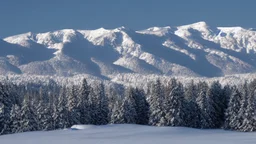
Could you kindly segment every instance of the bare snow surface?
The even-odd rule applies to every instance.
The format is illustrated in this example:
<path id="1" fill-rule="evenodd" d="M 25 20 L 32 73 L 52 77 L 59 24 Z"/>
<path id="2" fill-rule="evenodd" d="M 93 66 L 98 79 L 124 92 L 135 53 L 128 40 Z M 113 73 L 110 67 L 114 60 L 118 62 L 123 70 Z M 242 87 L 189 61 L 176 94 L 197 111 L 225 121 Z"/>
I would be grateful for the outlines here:
<path id="1" fill-rule="evenodd" d="M 201 130 L 188 128 L 170 127 L 154 127 L 150 126 L 128 125 L 116 125 L 96 126 L 90 125 L 86 126 L 81 126 L 73 126 L 72 129 L 54 131 L 46 132 L 29 132 L 25 133 L 8 135 L 0 136 L 0 143 L 3 144 L 54 144 L 217 144 L 215 143 L 224 144 L 256 144 L 256 133 L 247 133 L 235 132 L 220 130 Z"/>

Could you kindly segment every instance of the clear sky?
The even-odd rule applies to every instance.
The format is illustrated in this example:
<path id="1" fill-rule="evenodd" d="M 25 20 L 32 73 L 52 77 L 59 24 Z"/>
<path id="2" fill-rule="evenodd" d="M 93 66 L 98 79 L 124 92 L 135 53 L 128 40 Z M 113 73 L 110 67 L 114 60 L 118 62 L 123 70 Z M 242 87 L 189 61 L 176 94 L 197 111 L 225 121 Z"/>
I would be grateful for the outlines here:
<path id="1" fill-rule="evenodd" d="M 256 0 L 0 0 L 0 38 L 31 31 L 32 32 L 43 32 L 57 30 L 66 28 L 81 29 L 94 29 L 102 27 L 107 28 L 113 28 L 123 26 L 136 30 L 143 29 L 153 26 L 176 26 L 201 21 L 205 21 L 212 26 L 240 26 L 248 28 L 256 28 Z"/>

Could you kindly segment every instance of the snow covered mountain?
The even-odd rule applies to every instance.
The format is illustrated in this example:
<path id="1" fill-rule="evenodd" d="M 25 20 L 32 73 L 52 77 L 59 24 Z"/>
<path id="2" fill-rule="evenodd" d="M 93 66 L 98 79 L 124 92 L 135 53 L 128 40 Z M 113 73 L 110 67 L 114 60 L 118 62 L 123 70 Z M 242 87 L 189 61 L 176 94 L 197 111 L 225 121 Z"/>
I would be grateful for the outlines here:
<path id="1" fill-rule="evenodd" d="M 115 29 L 106 29 L 102 28 L 94 30 L 79 30 L 67 29 L 51 32 L 35 34 L 31 32 L 10 37 L 0 40 L 0 74 L 7 74 L 11 73 L 18 74 L 25 73 L 25 74 L 48 75 L 70 76 L 78 74 L 87 74 L 99 77 L 107 78 L 112 75 L 130 73 L 168 75 L 173 76 L 202 76 L 209 77 L 222 76 L 231 74 L 250 73 L 256 71 L 256 31 L 252 29 L 246 29 L 239 27 L 211 27 L 204 22 L 199 22 L 193 24 L 175 27 L 153 27 L 145 30 L 135 31 L 124 27 L 120 27 Z"/>

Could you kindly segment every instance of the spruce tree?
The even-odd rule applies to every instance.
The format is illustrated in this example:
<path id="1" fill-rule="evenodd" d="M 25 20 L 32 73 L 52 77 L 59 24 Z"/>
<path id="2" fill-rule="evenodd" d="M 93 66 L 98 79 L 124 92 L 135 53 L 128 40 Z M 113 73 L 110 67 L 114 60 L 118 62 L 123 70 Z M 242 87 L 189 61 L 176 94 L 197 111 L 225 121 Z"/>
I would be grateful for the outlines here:
<path id="1" fill-rule="evenodd" d="M 113 110 L 112 108 L 110 123 L 113 124 L 124 124 L 125 122 L 124 116 L 124 112 L 121 101 L 120 101 L 118 98 L 113 106 Z"/>
<path id="2" fill-rule="evenodd" d="M 135 107 L 137 115 L 137 116 L 136 120 L 137 124 L 148 124 L 148 120 L 149 118 L 148 114 L 149 110 L 149 105 L 147 101 L 146 100 L 145 94 L 143 90 L 136 88 L 134 90 L 133 97 L 135 101 Z"/>
<path id="3" fill-rule="evenodd" d="M 232 93 L 230 99 L 227 110 L 225 112 L 225 118 L 224 129 L 237 130 L 239 126 L 238 113 L 241 106 L 241 94 L 237 88 L 237 87 L 234 86 L 232 89 Z"/>
<path id="4" fill-rule="evenodd" d="M 54 107 L 56 107 L 55 110 L 53 117 L 54 118 L 55 126 L 56 129 L 67 128 L 69 125 L 69 118 L 68 113 L 69 115 L 67 104 L 67 98 L 66 93 L 67 91 L 65 87 L 63 87 L 60 92 L 60 94 L 58 98 L 59 98 L 57 106 Z"/>
<path id="5" fill-rule="evenodd" d="M 216 81 L 212 83 L 207 93 L 209 103 L 213 106 L 214 109 L 212 109 L 210 114 L 212 119 L 213 125 L 214 123 L 214 128 L 220 128 L 224 122 L 225 104 L 225 98 L 224 98 L 222 90 L 221 85 L 218 81 Z"/>
<path id="6" fill-rule="evenodd" d="M 10 127 L 10 133 L 16 133 L 20 132 L 20 126 L 21 128 L 20 122 L 21 120 L 20 107 L 16 104 L 12 106 L 12 109 L 10 115 L 11 122 Z"/>
<path id="7" fill-rule="evenodd" d="M 78 108 L 80 112 L 80 120 L 81 124 L 90 124 L 91 120 L 90 114 L 91 112 L 89 101 L 89 96 L 91 87 L 88 84 L 86 80 L 87 79 L 83 79 L 82 85 L 80 89 L 78 100 Z"/>
<path id="8" fill-rule="evenodd" d="M 256 92 L 256 80 L 255 80 L 251 82 L 249 86 L 249 94 L 248 99 L 245 100 L 247 104 L 244 115 L 242 124 L 239 129 L 241 131 L 249 132 L 250 131 L 255 131 L 256 129 L 256 116 L 255 112 L 256 108 L 255 100 Z"/>
<path id="9" fill-rule="evenodd" d="M 149 92 L 148 102 L 150 106 L 149 111 L 149 124 L 155 126 L 160 126 L 160 122 L 161 118 L 165 116 L 164 113 L 163 104 L 164 96 L 163 87 L 159 79 L 156 82 L 151 84 Z"/>
<path id="10" fill-rule="evenodd" d="M 236 124 L 236 127 L 233 129 L 237 130 L 242 129 L 243 125 L 243 122 L 245 118 L 246 120 L 245 116 L 248 105 L 248 101 L 250 93 L 249 91 L 249 87 L 247 82 L 245 82 L 242 87 L 241 90 L 241 96 L 242 96 L 240 104 L 241 105 L 239 110 L 237 118 L 235 120 L 237 121 L 233 122 Z"/>
<path id="11" fill-rule="evenodd" d="M 1 112 L 3 116 L 1 116 L 3 120 L 1 124 L 0 122 L 0 134 L 8 134 L 10 131 L 10 126 L 9 128 L 11 120 L 10 119 L 10 113 L 12 108 L 13 102 L 12 104 L 12 99 L 9 93 L 9 90 L 7 85 L 4 85 L 0 83 L 0 100 Z"/>
<path id="12" fill-rule="evenodd" d="M 199 117 L 200 121 L 200 128 L 204 129 L 213 128 L 215 126 L 211 117 L 211 114 L 213 110 L 213 106 L 211 102 L 210 101 L 209 97 L 207 97 L 207 92 L 209 88 L 207 83 L 203 82 L 199 82 L 197 86 L 198 87 L 198 91 L 199 93 L 197 98 L 196 101 L 200 109 L 200 113 Z"/>
<path id="13" fill-rule="evenodd" d="M 198 91 L 196 87 L 196 86 L 192 80 L 187 87 L 185 89 L 185 96 L 187 101 L 186 108 L 187 113 L 185 117 L 185 122 L 186 126 L 195 128 L 199 128 L 200 126 L 200 122 L 199 115 L 200 115 L 199 111 L 199 107 L 196 101 L 198 95 Z"/>
<path id="14" fill-rule="evenodd" d="M 179 83 L 175 86 L 174 86 L 169 95 L 166 99 L 166 105 L 165 110 L 166 108 L 166 113 L 165 117 L 167 124 L 165 125 L 172 126 L 182 126 L 186 125 L 184 123 L 185 110 L 184 107 L 184 92 L 183 87 L 181 83 Z"/>
<path id="15" fill-rule="evenodd" d="M 108 99 L 105 92 L 105 88 L 103 83 L 100 83 L 100 84 L 96 86 L 95 91 L 95 92 L 97 96 L 98 102 L 97 106 L 98 112 L 98 117 L 97 115 L 98 119 L 97 117 L 98 120 L 97 124 L 102 125 L 107 124 L 109 121 L 109 114 Z"/>
<path id="16" fill-rule="evenodd" d="M 128 88 L 125 93 L 125 97 L 122 105 L 121 108 L 123 110 L 122 113 L 124 113 L 124 119 L 125 123 L 129 123 L 136 124 L 137 116 L 136 107 L 135 98 L 134 100 L 135 90 L 132 88 Z"/>
<path id="17" fill-rule="evenodd" d="M 26 95 L 23 101 L 23 104 L 21 110 L 20 128 L 20 132 L 35 131 L 39 129 L 38 127 L 37 118 L 34 110 L 30 102 L 29 97 L 30 96 Z"/>
<path id="18" fill-rule="evenodd" d="M 71 90 L 69 90 L 68 97 L 68 107 L 69 115 L 68 113 L 69 126 L 75 125 L 76 124 L 80 124 L 80 120 L 79 109 L 77 107 L 77 90 L 75 86 L 72 86 Z"/>

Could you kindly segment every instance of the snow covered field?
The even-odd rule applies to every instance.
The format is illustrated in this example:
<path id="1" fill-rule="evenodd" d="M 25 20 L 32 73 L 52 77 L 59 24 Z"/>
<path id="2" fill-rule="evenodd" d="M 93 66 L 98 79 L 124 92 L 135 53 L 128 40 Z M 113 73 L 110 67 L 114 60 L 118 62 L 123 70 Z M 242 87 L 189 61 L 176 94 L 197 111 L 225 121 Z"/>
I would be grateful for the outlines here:
<path id="1" fill-rule="evenodd" d="M 221 130 L 201 130 L 188 128 L 170 127 L 154 127 L 150 126 L 128 125 L 113 125 L 99 126 L 87 125 L 85 126 L 73 126 L 73 129 L 52 131 L 48 132 L 31 132 L 16 134 L 0 136 L 0 143 L 3 144 L 54 144 L 166 144 L 205 144 L 217 144 L 215 143 L 224 144 L 256 144 L 256 133 L 249 133 L 233 132 Z"/>

